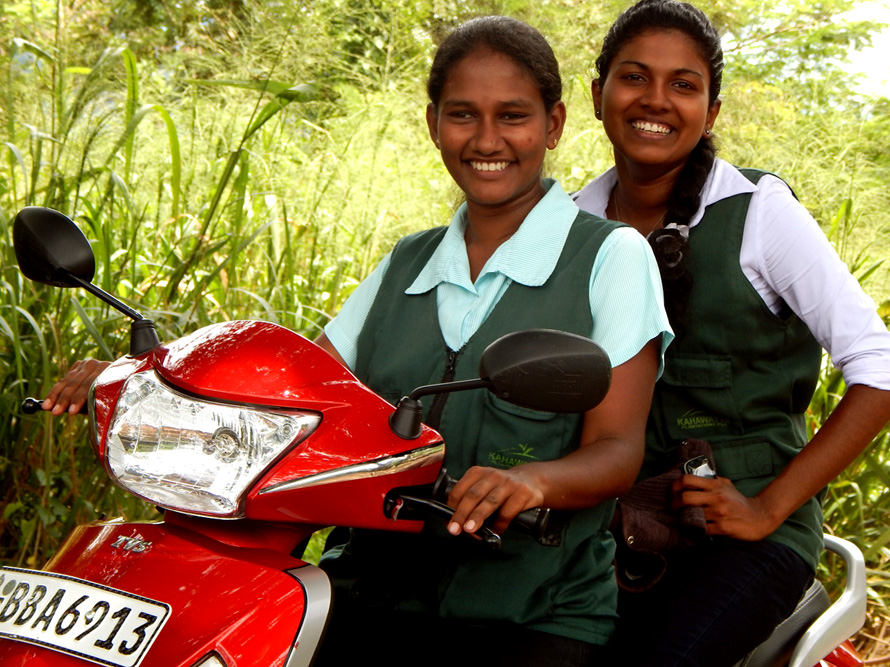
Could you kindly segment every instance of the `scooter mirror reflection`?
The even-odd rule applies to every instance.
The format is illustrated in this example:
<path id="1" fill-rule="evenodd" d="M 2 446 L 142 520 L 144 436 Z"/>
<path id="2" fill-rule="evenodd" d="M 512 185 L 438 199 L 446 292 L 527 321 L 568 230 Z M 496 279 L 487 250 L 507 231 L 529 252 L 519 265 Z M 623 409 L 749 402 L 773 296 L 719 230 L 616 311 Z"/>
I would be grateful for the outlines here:
<path id="1" fill-rule="evenodd" d="M 587 411 L 601 402 L 608 392 L 611 381 L 611 364 L 607 354 L 599 345 L 587 338 L 566 332 L 543 329 L 534 329 L 507 334 L 490 344 L 482 354 L 479 367 L 480 377 L 490 380 L 490 391 L 500 398 L 514 404 L 535 410 L 562 413 L 578 413 Z"/>
<path id="2" fill-rule="evenodd" d="M 23 274 L 32 281 L 59 287 L 81 287 L 82 283 L 74 278 L 90 283 L 95 273 L 95 260 L 90 244 L 78 227 L 64 214 L 48 208 L 33 206 L 23 209 L 15 216 L 13 227 L 13 243 L 18 264 Z"/>

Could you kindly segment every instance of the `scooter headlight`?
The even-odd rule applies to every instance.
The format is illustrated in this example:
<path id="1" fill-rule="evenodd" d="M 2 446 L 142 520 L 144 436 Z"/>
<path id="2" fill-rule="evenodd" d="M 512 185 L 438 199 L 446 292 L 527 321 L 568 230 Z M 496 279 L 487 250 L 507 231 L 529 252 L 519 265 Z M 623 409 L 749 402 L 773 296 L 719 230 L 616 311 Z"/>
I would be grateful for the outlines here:
<path id="1" fill-rule="evenodd" d="M 161 383 L 154 373 L 142 373 L 131 376 L 125 383 L 112 420 L 106 445 L 106 455 L 110 470 L 120 484 L 134 493 L 156 504 L 187 513 L 231 517 L 240 517 L 242 496 L 279 455 L 311 434 L 321 420 L 319 413 L 250 408 L 213 402 L 182 394 Z"/>

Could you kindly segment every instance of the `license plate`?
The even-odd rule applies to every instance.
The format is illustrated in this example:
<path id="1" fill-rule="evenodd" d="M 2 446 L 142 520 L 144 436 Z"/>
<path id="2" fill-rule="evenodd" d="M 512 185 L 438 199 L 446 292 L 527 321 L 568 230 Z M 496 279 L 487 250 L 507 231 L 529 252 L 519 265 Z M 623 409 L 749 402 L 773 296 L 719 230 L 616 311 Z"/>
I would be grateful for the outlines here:
<path id="1" fill-rule="evenodd" d="M 0 566 L 0 636 L 46 647 L 100 664 L 116 667 L 137 667 L 170 614 L 170 606 L 147 598 L 64 575 Z"/>

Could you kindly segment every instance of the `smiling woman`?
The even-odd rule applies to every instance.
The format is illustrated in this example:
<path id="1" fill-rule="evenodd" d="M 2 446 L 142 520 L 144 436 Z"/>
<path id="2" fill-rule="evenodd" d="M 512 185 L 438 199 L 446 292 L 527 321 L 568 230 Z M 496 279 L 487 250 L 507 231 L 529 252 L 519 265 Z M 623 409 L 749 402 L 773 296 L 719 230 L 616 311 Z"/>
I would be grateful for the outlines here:
<path id="1" fill-rule="evenodd" d="M 890 337 L 872 303 L 835 253 L 814 220 L 780 178 L 758 170 L 738 169 L 716 158 L 712 127 L 718 118 L 723 61 L 719 35 L 705 15 L 691 4 L 669 0 L 641 0 L 616 19 L 604 41 L 593 86 L 595 111 L 614 147 L 615 166 L 582 189 L 575 197 L 582 209 L 626 222 L 650 240 L 662 270 L 667 306 L 677 337 L 665 357 L 665 371 L 654 393 L 640 480 L 680 472 L 685 442 L 708 440 L 718 478 L 680 475 L 662 512 L 699 513 L 710 537 L 665 554 L 667 565 L 661 578 L 641 586 L 642 574 L 631 566 L 631 541 L 617 563 L 626 590 L 619 598 L 619 621 L 614 643 L 618 663 L 651 667 L 728 667 L 738 662 L 791 613 L 812 577 L 822 549 L 821 490 L 867 446 L 890 417 Z M 828 350 L 849 388 L 837 409 L 808 443 L 805 415 L 821 364 L 821 346 Z"/>
<path id="2" fill-rule="evenodd" d="M 541 168 L 546 148 L 556 148 L 564 126 L 566 113 L 563 101 L 556 101 L 547 108 L 532 76 L 511 58 L 495 51 L 482 50 L 472 59 L 465 58 L 452 68 L 444 84 L 427 108 L 427 120 L 431 137 L 441 153 L 445 166 L 466 197 L 469 218 L 486 222 L 483 227 L 475 225 L 468 228 L 467 240 L 471 277 L 474 281 L 491 252 L 491 243 L 497 244 L 512 235 L 544 194 L 541 178 Z"/>
<path id="3" fill-rule="evenodd" d="M 613 60 L 605 80 L 596 79 L 592 86 L 594 102 L 602 117 L 604 128 L 613 146 L 617 169 L 627 172 L 635 171 L 634 178 L 647 179 L 649 174 L 668 180 L 673 180 L 686 163 L 689 155 L 702 138 L 709 136 L 720 109 L 720 99 L 711 99 L 711 78 L 708 65 L 695 42 L 683 33 L 674 29 L 644 34 L 626 43 Z M 622 209 L 628 222 L 644 233 L 652 231 L 647 219 L 634 216 L 641 201 L 632 198 L 620 184 L 613 196 L 613 206 Z"/>
<path id="4" fill-rule="evenodd" d="M 597 341 L 607 352 L 613 367 L 611 389 L 602 403 L 582 416 L 527 411 L 475 392 L 440 396 L 423 410 L 424 422 L 440 431 L 446 442 L 445 466 L 458 481 L 447 499 L 454 512 L 447 526 L 429 526 L 426 535 L 402 538 L 353 530 L 347 543 L 331 547 L 321 561 L 339 590 L 324 664 L 343 664 L 362 657 L 367 645 L 401 627 L 398 643 L 385 648 L 388 664 L 446 664 L 454 656 L 432 654 L 433 637 L 450 637 L 479 665 L 588 665 L 613 633 L 616 586 L 610 571 L 614 542 L 606 529 L 615 496 L 630 486 L 641 460 L 645 418 L 662 351 L 672 337 L 663 311 L 656 267 L 643 239 L 630 229 L 581 212 L 556 182 L 541 177 L 545 152 L 557 146 L 565 120 L 558 66 L 549 45 L 535 29 L 507 17 L 487 17 L 462 24 L 438 49 L 429 78 L 426 116 L 431 139 L 466 199 L 448 225 L 402 239 L 369 278 L 359 286 L 318 341 L 376 391 L 394 400 L 420 385 L 475 376 L 480 354 L 491 341 L 508 332 L 540 327 L 574 332 Z M 487 553 L 473 537 L 485 521 L 500 533 L 519 511 L 541 505 L 569 511 L 559 544 L 547 546 L 506 532 L 500 553 Z"/>

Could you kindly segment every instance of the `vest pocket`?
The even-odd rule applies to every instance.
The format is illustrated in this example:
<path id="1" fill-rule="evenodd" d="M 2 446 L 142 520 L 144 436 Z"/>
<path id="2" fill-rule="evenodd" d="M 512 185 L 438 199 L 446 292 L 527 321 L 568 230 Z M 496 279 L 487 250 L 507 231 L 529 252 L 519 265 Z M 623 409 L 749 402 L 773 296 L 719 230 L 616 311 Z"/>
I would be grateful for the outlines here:
<path id="1" fill-rule="evenodd" d="M 568 437 L 574 430 L 573 424 L 578 418 L 574 415 L 567 415 L 533 410 L 515 405 L 488 393 L 485 400 L 478 441 L 476 465 L 506 469 L 524 463 L 556 459 L 577 447 L 577 438 Z"/>
<path id="2" fill-rule="evenodd" d="M 768 440 L 760 438 L 751 438 L 713 444 L 711 449 L 715 459 L 718 475 L 734 480 L 740 480 L 757 477 L 773 476 L 774 469 L 771 446 Z"/>
<path id="3" fill-rule="evenodd" d="M 730 479 L 738 491 L 748 497 L 753 497 L 762 491 L 775 477 L 777 473 L 774 463 L 771 443 L 766 439 L 750 438 L 714 444 L 712 448 L 718 475 Z"/>
<path id="4" fill-rule="evenodd" d="M 741 419 L 732 392 L 732 358 L 726 355 L 678 354 L 670 357 L 667 361 L 663 375 L 657 386 L 654 406 L 658 406 L 669 437 L 674 440 L 681 440 L 692 437 L 705 438 L 741 433 Z"/>

